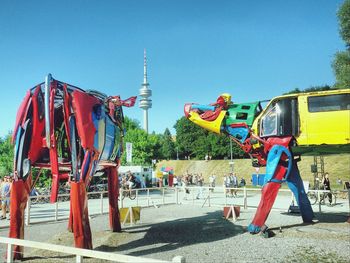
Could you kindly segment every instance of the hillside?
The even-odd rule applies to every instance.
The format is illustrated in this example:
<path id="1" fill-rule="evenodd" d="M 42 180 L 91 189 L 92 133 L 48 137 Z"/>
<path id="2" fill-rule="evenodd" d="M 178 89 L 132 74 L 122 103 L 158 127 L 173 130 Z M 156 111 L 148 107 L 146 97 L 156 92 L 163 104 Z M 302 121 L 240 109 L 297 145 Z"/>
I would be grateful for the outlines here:
<path id="1" fill-rule="evenodd" d="M 176 175 L 181 175 L 187 172 L 190 173 L 202 173 L 207 183 L 208 181 L 208 177 L 212 174 L 216 175 L 218 185 L 222 184 L 222 176 L 230 172 L 229 160 L 213 160 L 209 161 L 199 160 L 171 160 L 169 161 L 162 161 L 157 164 L 157 169 L 159 169 L 163 166 L 170 166 L 174 168 Z M 332 186 L 336 189 L 336 181 L 339 177 L 343 181 L 350 181 L 350 154 L 341 154 L 337 155 L 332 155 L 324 156 L 325 171 L 329 171 Z M 250 183 L 251 175 L 257 171 L 252 167 L 250 159 L 234 159 L 234 170 L 239 178 L 244 177 L 247 183 Z M 304 156 L 298 165 L 303 180 L 313 182 L 313 175 L 311 172 L 311 165 L 314 160 L 312 156 Z M 259 173 L 265 173 L 265 168 L 260 168 Z"/>

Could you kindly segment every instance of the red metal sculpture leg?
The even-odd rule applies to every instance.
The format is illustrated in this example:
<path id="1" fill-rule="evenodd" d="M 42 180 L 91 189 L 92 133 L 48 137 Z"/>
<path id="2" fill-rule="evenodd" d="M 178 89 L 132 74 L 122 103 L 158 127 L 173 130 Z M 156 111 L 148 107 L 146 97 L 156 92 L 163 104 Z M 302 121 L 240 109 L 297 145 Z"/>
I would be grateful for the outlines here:
<path id="1" fill-rule="evenodd" d="M 12 238 L 24 239 L 24 210 L 25 210 L 29 194 L 27 183 L 22 180 L 13 181 L 12 185 L 10 197 L 11 202 L 10 203 L 10 214 L 11 212 L 9 237 Z M 23 247 L 19 246 L 14 246 L 14 254 L 13 259 L 23 259 Z"/>
<path id="2" fill-rule="evenodd" d="M 70 211 L 69 215 L 68 226 L 67 228 L 69 232 L 73 232 L 73 219 L 72 206 L 72 202 L 70 202 Z"/>
<path id="3" fill-rule="evenodd" d="M 261 228 L 264 224 L 265 223 L 274 203 L 279 190 L 281 186 L 281 183 L 275 182 L 269 182 L 263 187 L 262 192 L 262 196 L 258 207 L 254 218 L 252 222 L 250 227 L 256 227 L 257 231 L 251 231 L 254 229 L 250 229 L 250 232 L 259 232 Z M 275 173 L 275 177 L 274 178 L 278 180 L 282 180 L 286 172 L 286 169 L 282 166 L 277 166 Z"/>
<path id="4" fill-rule="evenodd" d="M 89 222 L 88 209 L 87 196 L 84 182 L 71 182 L 71 191 L 70 195 L 71 199 L 71 205 L 73 225 L 73 231 L 75 243 L 76 247 L 88 249 L 92 249 L 92 242 L 91 231 Z"/>
<path id="5" fill-rule="evenodd" d="M 109 213 L 110 227 L 113 232 L 121 232 L 121 228 L 119 211 L 118 206 L 118 196 L 119 192 L 118 181 L 117 168 L 115 167 L 109 167 L 111 168 L 107 168 L 108 182 L 109 204 Z"/>

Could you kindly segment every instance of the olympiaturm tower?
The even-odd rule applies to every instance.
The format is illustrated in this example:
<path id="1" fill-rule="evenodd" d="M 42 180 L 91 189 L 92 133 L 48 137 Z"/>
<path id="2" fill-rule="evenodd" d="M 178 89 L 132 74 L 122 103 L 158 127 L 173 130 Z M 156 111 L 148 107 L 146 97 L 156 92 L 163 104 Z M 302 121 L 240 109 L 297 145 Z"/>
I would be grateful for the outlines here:
<path id="1" fill-rule="evenodd" d="M 149 88 L 149 84 L 147 80 L 147 65 L 146 50 L 144 50 L 144 78 L 142 86 L 140 90 L 140 94 L 139 95 L 141 98 L 139 102 L 139 107 L 143 109 L 144 115 L 144 129 L 148 134 L 148 109 L 152 107 L 152 100 L 148 98 L 150 98 L 152 94 L 152 90 L 150 89 Z"/>

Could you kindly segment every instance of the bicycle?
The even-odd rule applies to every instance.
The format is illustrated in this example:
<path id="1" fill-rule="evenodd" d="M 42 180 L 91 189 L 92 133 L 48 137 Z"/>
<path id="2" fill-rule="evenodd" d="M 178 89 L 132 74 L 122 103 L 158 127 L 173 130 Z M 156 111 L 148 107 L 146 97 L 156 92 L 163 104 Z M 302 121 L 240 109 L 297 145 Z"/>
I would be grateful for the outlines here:
<path id="1" fill-rule="evenodd" d="M 319 201 L 319 203 L 323 205 L 325 204 L 328 206 L 334 206 L 336 203 L 336 196 L 333 191 L 327 192 L 322 192 L 318 195 L 317 191 L 309 191 L 307 194 L 308 197 L 311 205 L 313 205 L 317 203 Z M 332 201 L 330 202 L 326 202 L 326 200 L 327 196 L 329 201 L 330 200 Z M 318 196 L 320 196 L 320 202 L 318 199 Z M 331 195 L 331 198 L 329 199 L 329 195 Z"/>
<path id="2" fill-rule="evenodd" d="M 130 189 L 122 189 L 121 193 L 121 197 L 123 201 L 125 198 L 125 197 L 129 197 L 130 200 L 134 200 L 136 197 L 136 190 Z"/>

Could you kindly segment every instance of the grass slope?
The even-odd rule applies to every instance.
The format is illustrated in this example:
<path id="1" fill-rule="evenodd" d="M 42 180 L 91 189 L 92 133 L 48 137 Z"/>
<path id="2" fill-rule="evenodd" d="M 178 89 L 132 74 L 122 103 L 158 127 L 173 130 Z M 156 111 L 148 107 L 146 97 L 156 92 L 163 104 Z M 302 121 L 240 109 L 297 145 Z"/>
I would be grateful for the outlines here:
<path id="1" fill-rule="evenodd" d="M 157 164 L 157 169 L 159 169 L 163 166 L 170 166 L 174 168 L 176 175 L 181 175 L 187 172 L 190 173 L 202 173 L 205 179 L 205 182 L 208 183 L 208 178 L 211 174 L 215 174 L 217 179 L 217 185 L 221 185 L 223 176 L 230 172 L 229 160 L 213 160 L 209 161 L 199 160 L 171 160 L 167 161 L 162 161 Z M 330 173 L 331 185 L 333 189 L 342 189 L 344 186 L 338 186 L 336 182 L 339 177 L 343 182 L 350 181 L 350 154 L 340 154 L 338 155 L 330 155 L 324 156 L 324 169 Z M 247 183 L 250 184 L 251 174 L 256 173 L 255 168 L 252 167 L 250 159 L 234 159 L 234 170 L 237 174 L 238 178 L 244 177 Z M 313 156 L 304 156 L 298 164 L 301 176 L 304 181 L 309 181 L 313 185 L 313 175 L 311 172 L 311 164 L 313 164 L 314 160 Z M 260 168 L 259 173 L 265 173 L 265 168 Z"/>

